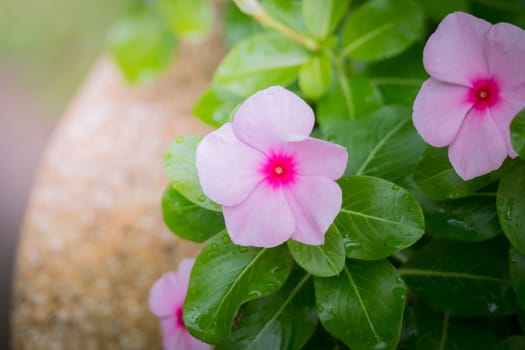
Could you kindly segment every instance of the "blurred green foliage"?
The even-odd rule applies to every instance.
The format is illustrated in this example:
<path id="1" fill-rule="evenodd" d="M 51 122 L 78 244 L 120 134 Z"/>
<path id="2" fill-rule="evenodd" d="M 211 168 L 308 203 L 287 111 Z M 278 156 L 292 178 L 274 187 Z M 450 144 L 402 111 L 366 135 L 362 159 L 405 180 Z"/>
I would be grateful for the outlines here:
<path id="1" fill-rule="evenodd" d="M 95 60 L 103 52 L 108 28 L 121 12 L 127 0 L 45 0 L 20 1 L 16 0 L 1 0 L 0 5 L 0 71 L 8 71 L 32 90 L 38 100 L 42 102 L 40 107 L 45 109 L 42 114 L 58 117 L 69 99 L 74 95 L 79 85 Z"/>

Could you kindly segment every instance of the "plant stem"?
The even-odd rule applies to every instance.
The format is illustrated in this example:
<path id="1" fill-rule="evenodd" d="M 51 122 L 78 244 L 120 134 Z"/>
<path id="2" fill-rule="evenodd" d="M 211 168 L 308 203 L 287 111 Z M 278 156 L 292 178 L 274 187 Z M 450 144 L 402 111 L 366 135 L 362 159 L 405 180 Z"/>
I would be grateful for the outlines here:
<path id="1" fill-rule="evenodd" d="M 301 44 L 311 51 L 315 51 L 319 50 L 319 46 L 315 40 L 304 36 L 293 29 L 282 23 L 270 16 L 257 0 L 233 0 L 242 12 L 251 16 L 260 23 L 266 26 L 276 30 L 288 37 Z"/>

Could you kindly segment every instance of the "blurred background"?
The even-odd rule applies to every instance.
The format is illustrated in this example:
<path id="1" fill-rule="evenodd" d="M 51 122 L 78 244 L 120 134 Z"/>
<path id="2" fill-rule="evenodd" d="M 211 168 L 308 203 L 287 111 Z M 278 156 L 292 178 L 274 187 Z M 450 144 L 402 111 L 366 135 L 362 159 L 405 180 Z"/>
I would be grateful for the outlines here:
<path id="1" fill-rule="evenodd" d="M 126 0 L 26 0 L 0 0 L 0 7 L 0 282 L 0 349 L 7 349 L 10 340 L 9 315 L 14 262 L 23 215 L 39 160 L 54 126 L 57 122 L 95 60 L 104 51 L 108 29 L 126 4 Z"/>

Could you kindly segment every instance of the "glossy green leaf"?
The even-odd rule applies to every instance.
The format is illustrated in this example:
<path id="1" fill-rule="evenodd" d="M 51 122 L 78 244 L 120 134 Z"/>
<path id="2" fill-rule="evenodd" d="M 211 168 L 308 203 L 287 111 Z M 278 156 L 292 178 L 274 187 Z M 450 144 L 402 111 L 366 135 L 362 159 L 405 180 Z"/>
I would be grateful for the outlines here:
<path id="1" fill-rule="evenodd" d="M 299 265 L 314 276 L 327 277 L 336 275 L 340 273 L 345 263 L 345 252 L 343 240 L 336 228 L 332 225 L 328 230 L 325 236 L 325 244 L 318 246 L 307 245 L 289 239 L 288 244 L 289 250 L 292 256 Z"/>
<path id="2" fill-rule="evenodd" d="M 509 170 L 502 176 L 497 193 L 497 210 L 500 222 L 504 232 L 511 243 L 520 253 L 525 254 L 525 162 L 520 161 L 513 164 Z"/>
<path id="3" fill-rule="evenodd" d="M 525 349 L 525 336 L 521 335 L 516 335 L 507 338 L 503 341 L 498 349 L 499 350 L 521 350 Z"/>
<path id="4" fill-rule="evenodd" d="M 435 237 L 475 242 L 489 239 L 501 234 L 502 230 L 499 223 L 496 210 L 496 198 L 492 195 L 487 196 L 477 196 L 464 198 L 456 200 L 449 200 L 441 202 L 437 202 L 428 200 L 420 201 L 422 205 L 425 215 L 426 231 Z"/>
<path id="5" fill-rule="evenodd" d="M 146 4 L 138 2 L 132 2 L 128 9 L 114 25 L 109 33 L 108 42 L 110 53 L 120 69 L 125 79 L 129 82 L 141 82 L 151 80 L 159 75 L 171 62 L 176 42 L 169 30 L 164 25 L 152 7 Z"/>
<path id="6" fill-rule="evenodd" d="M 508 246 L 504 240 L 496 238 L 491 240 L 479 243 L 466 243 L 442 240 L 432 241 L 411 256 L 408 262 L 399 270 L 412 292 L 436 307 L 463 316 L 500 316 L 512 313 L 515 309 L 508 269 Z"/>
<path id="7" fill-rule="evenodd" d="M 305 23 L 310 33 L 316 38 L 322 40 L 328 37 L 335 29 L 340 21 L 346 13 L 351 1 L 349 0 L 326 0 L 322 1 L 316 0 L 304 0 L 302 3 L 302 10 Z"/>
<path id="8" fill-rule="evenodd" d="M 235 246 L 230 240 L 229 236 L 225 233 L 215 236 L 201 252 L 195 262 L 190 279 L 188 292 L 184 305 L 184 321 L 189 332 L 194 336 L 206 342 L 214 344 L 221 342 L 227 338 L 230 333 L 233 320 L 239 307 L 245 302 L 265 296 L 275 292 L 283 286 L 291 270 L 293 262 L 285 246 L 268 249 Z"/>
<path id="9" fill-rule="evenodd" d="M 511 247 L 509 252 L 510 274 L 511 279 L 513 288 L 515 293 L 517 302 L 520 307 L 525 310 L 525 255 L 521 254 L 515 249 Z"/>
<path id="10" fill-rule="evenodd" d="M 447 14 L 458 11 L 468 12 L 468 6 L 466 0 L 442 0 L 438 1 L 432 0 L 419 0 L 422 4 L 424 11 L 433 19 L 437 21 L 441 21 Z"/>
<path id="11" fill-rule="evenodd" d="M 399 340 L 406 295 L 406 288 L 398 273 L 387 260 L 365 261 L 349 260 L 339 276 L 327 278 L 315 278 L 314 283 L 320 321 L 328 332 L 341 340 L 353 350 L 387 349 L 396 349 Z"/>
<path id="12" fill-rule="evenodd" d="M 231 336 L 223 343 L 217 346 L 215 350 L 243 350 L 247 349 L 256 350 L 296 350 L 301 349 L 315 331 L 318 323 L 313 286 L 310 275 L 301 270 L 295 270 L 291 274 L 286 283 L 278 292 L 269 296 L 249 302 L 240 311 L 235 321 Z"/>
<path id="13" fill-rule="evenodd" d="M 170 230 L 178 236 L 184 239 L 196 242 L 203 242 L 219 232 L 224 230 L 225 225 L 222 213 L 207 210 L 199 206 L 188 200 L 178 192 L 171 186 L 167 187 L 162 198 L 162 208 L 164 221 Z"/>
<path id="14" fill-rule="evenodd" d="M 213 27 L 213 8 L 210 2 L 206 0 L 194 0 L 190 1 L 184 0 L 157 0 L 157 5 L 160 13 L 169 27 L 177 37 L 193 40 L 201 40 L 207 36 L 211 31 Z"/>
<path id="15" fill-rule="evenodd" d="M 522 110 L 513 120 L 510 126 L 511 138 L 513 149 L 519 154 L 522 159 L 525 159 L 525 110 Z"/>
<path id="16" fill-rule="evenodd" d="M 339 232 L 343 238 L 347 257 L 358 259 L 371 260 L 384 258 L 415 243 L 424 234 L 424 220 L 422 211 L 415 197 L 399 186 L 390 182 L 377 178 L 361 176 L 350 176 L 341 178 L 338 182 L 343 192 L 343 200 L 341 212 L 335 219 L 334 226 Z"/>
<path id="17" fill-rule="evenodd" d="M 418 326 L 417 349 L 485 350 L 494 350 L 497 346 L 496 323 L 483 319 L 470 319 L 455 317 L 447 313 L 438 312 L 428 307 L 422 305 L 417 302 L 413 309 L 415 313 Z"/>
<path id="18" fill-rule="evenodd" d="M 242 101 L 242 99 L 228 91 L 217 86 L 211 85 L 203 93 L 193 108 L 193 114 L 206 123 L 213 126 L 218 127 L 227 122 L 232 120 L 232 113 L 235 109 Z"/>
<path id="19" fill-rule="evenodd" d="M 314 56 L 313 56 L 305 63 L 301 66 L 298 78 L 299 86 L 306 97 L 314 99 L 318 99 L 325 94 L 330 84 L 332 77 L 332 69 L 329 57 L 325 54 L 319 54 Z"/>
<path id="20" fill-rule="evenodd" d="M 424 31 L 424 18 L 422 9 L 417 2 L 410 0 L 372 0 L 364 4 L 350 15 L 344 26 L 342 42 L 344 54 L 354 59 L 361 60 L 378 60 L 391 57 L 402 52 L 421 37 Z"/>
<path id="21" fill-rule="evenodd" d="M 241 97 L 246 97 L 260 90 L 273 85 L 286 85 L 296 79 L 301 65 L 309 59 L 309 53 L 298 43 L 278 33 L 261 33 L 253 36 L 242 41 L 233 48 L 223 60 L 215 73 L 213 82 Z"/>
<path id="22" fill-rule="evenodd" d="M 252 17 L 247 15 L 240 11 L 234 1 L 227 1 L 225 5 L 223 28 L 223 35 L 226 45 L 230 48 L 244 39 L 262 31 L 262 27 Z"/>
<path id="23" fill-rule="evenodd" d="M 366 66 L 364 73 L 368 75 L 375 87 L 377 87 L 381 93 L 385 104 L 390 105 L 405 105 L 412 108 L 415 99 L 423 83 L 429 77 L 423 67 L 423 46 L 416 44 L 401 54 L 386 60 L 373 62 Z"/>
<path id="24" fill-rule="evenodd" d="M 203 192 L 199 182 L 197 170 L 195 164 L 195 157 L 196 147 L 202 138 L 195 136 L 181 136 L 171 143 L 165 152 L 163 158 L 164 168 L 168 178 L 171 182 L 171 186 L 190 201 L 208 210 L 221 211 L 220 205 L 210 200 Z"/>
<path id="25" fill-rule="evenodd" d="M 383 105 L 383 100 L 381 94 L 378 89 L 374 86 L 369 78 L 363 75 L 355 75 L 338 81 L 333 79 L 329 90 L 322 99 L 320 99 L 317 105 L 317 118 L 322 128 L 333 121 L 359 119 L 367 116 Z"/>
<path id="26" fill-rule="evenodd" d="M 328 122 L 322 127 L 324 138 L 348 148 L 349 156 L 346 172 L 348 174 L 377 176 L 403 185 L 406 178 L 410 177 L 418 159 L 425 146 L 412 124 L 410 109 L 405 107 L 388 106 L 382 108 L 365 118 L 351 121 Z"/>
<path id="27" fill-rule="evenodd" d="M 422 193 L 430 198 L 437 200 L 453 199 L 465 197 L 484 187 L 495 180 L 489 175 L 485 175 L 466 181 L 462 180 L 457 174 L 450 163 L 448 157 L 448 153 L 446 148 L 438 148 L 428 147 L 423 153 L 414 171 L 413 177 L 419 189 Z"/>

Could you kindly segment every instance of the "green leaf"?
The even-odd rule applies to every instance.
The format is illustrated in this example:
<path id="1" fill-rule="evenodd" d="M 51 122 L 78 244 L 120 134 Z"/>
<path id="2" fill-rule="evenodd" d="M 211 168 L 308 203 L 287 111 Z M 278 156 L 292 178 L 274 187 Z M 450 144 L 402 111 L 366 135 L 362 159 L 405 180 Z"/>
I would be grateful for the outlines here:
<path id="1" fill-rule="evenodd" d="M 114 25 L 109 33 L 108 42 L 110 53 L 120 69 L 125 79 L 129 82 L 142 82 L 151 80 L 157 77 L 171 62 L 176 42 L 168 29 L 164 26 L 151 6 L 138 2 L 132 2 L 128 9 Z"/>
<path id="2" fill-rule="evenodd" d="M 515 335 L 505 339 L 501 344 L 498 350 L 521 350 L 525 349 L 525 336 L 519 335 Z"/>
<path id="3" fill-rule="evenodd" d="M 165 152 L 163 158 L 164 168 L 167 175 L 171 182 L 171 186 L 190 201 L 206 209 L 216 211 L 221 211 L 220 205 L 210 200 L 203 192 L 199 182 L 197 170 L 195 164 L 195 156 L 196 148 L 202 137 L 192 136 L 180 136 L 175 142 L 171 143 Z"/>
<path id="4" fill-rule="evenodd" d="M 332 225 L 328 230 L 325 236 L 325 244 L 318 246 L 307 245 L 289 239 L 288 244 L 289 250 L 292 256 L 299 265 L 314 276 L 327 277 L 333 276 L 340 273 L 345 263 L 345 252 L 343 240 L 335 227 Z"/>
<path id="5" fill-rule="evenodd" d="M 489 174 L 466 181 L 462 180 L 453 168 L 448 159 L 447 148 L 438 148 L 428 147 L 423 153 L 414 171 L 413 177 L 419 189 L 424 195 L 436 200 L 455 199 L 467 196 L 484 187 L 495 180 Z"/>
<path id="6" fill-rule="evenodd" d="M 225 226 L 222 214 L 214 211 L 210 211 L 199 206 L 188 200 L 173 188 L 169 185 L 162 198 L 162 208 L 164 221 L 170 230 L 178 236 L 184 239 L 196 242 L 203 242 L 224 229 Z"/>
<path id="7" fill-rule="evenodd" d="M 281 288 L 287 279 L 292 267 L 293 262 L 285 246 L 269 249 L 235 246 L 225 232 L 214 237 L 207 246 L 203 248 L 196 260 L 191 274 L 188 291 L 184 305 L 184 321 L 189 332 L 202 341 L 214 344 L 221 342 L 229 335 L 233 320 L 239 307 L 245 302 L 265 296 L 275 292 Z"/>
<path id="8" fill-rule="evenodd" d="M 399 270 L 412 292 L 436 307 L 463 316 L 502 316 L 514 312 L 515 308 L 510 281 L 508 277 L 508 247 L 504 240 L 496 238 L 491 240 L 479 243 L 466 243 L 442 240 L 432 241 L 410 257 L 408 262 Z"/>
<path id="9" fill-rule="evenodd" d="M 422 9 L 417 2 L 410 0 L 372 0 L 364 4 L 351 14 L 344 26 L 342 42 L 343 46 L 343 53 L 351 58 L 359 60 L 379 60 L 391 57 L 402 52 L 422 36 L 424 29 L 424 18 Z"/>
<path id="10" fill-rule="evenodd" d="M 410 177 L 418 159 L 424 148 L 424 144 L 412 124 L 410 109 L 405 107 L 388 106 L 380 109 L 368 117 L 352 121 L 332 122 L 322 126 L 323 134 L 326 139 L 346 147 L 350 155 L 346 172 L 348 174 L 377 176 L 403 185 L 406 178 Z"/>
<path id="11" fill-rule="evenodd" d="M 286 283 L 278 292 L 267 297 L 252 301 L 243 306 L 236 320 L 231 336 L 223 343 L 217 346 L 215 350 L 243 350 L 247 349 L 256 350 L 292 350 L 301 349 L 315 331 L 318 323 L 313 287 L 310 275 L 300 270 L 295 270 L 291 274 Z"/>
<path id="12" fill-rule="evenodd" d="M 385 104 L 390 105 L 404 105 L 412 107 L 415 99 L 423 83 L 428 77 L 423 67 L 423 59 L 422 54 L 424 46 L 416 44 L 403 53 L 389 59 L 370 63 L 363 72 L 368 75 L 375 87 L 377 87 L 382 94 Z"/>
<path id="13" fill-rule="evenodd" d="M 420 200 L 425 214 L 426 232 L 437 238 L 445 238 L 473 242 L 486 240 L 499 235 L 502 231 L 497 217 L 495 196 L 492 195 L 488 196 L 477 196 L 454 200 L 449 200 L 441 202 L 436 202 L 428 200 Z"/>
<path id="14" fill-rule="evenodd" d="M 242 102 L 241 98 L 218 86 L 211 85 L 203 93 L 193 108 L 193 114 L 206 123 L 213 126 L 218 127 L 232 120 L 232 113 L 238 105 Z"/>
<path id="15" fill-rule="evenodd" d="M 343 193 L 343 199 L 342 208 L 335 220 L 334 225 L 343 238 L 347 257 L 368 260 L 381 259 L 411 245 L 419 239 L 424 232 L 424 220 L 422 211 L 416 199 L 404 189 L 395 184 L 378 178 L 359 176 L 347 176 L 338 181 Z"/>
<path id="16" fill-rule="evenodd" d="M 247 97 L 259 90 L 274 85 L 286 85 L 296 79 L 301 65 L 308 60 L 309 54 L 300 44 L 278 33 L 261 33 L 253 36 L 242 41 L 231 50 L 218 67 L 213 82 L 241 97 Z"/>
<path id="17" fill-rule="evenodd" d="M 330 84 L 332 77 L 332 69 L 329 57 L 325 54 L 319 54 L 314 56 L 313 56 L 305 63 L 301 66 L 298 78 L 299 86 L 306 97 L 314 99 L 318 99 L 325 94 Z"/>
<path id="18" fill-rule="evenodd" d="M 240 11 L 236 4 L 232 1 L 227 1 L 225 5 L 224 21 L 223 26 L 223 35 L 226 45 L 230 48 L 239 42 L 263 30 L 262 27 L 250 16 L 247 15 Z"/>
<path id="19" fill-rule="evenodd" d="M 512 145 L 515 151 L 519 154 L 522 159 L 525 159 L 525 108 L 515 117 L 511 123 L 510 128 Z"/>
<path id="20" fill-rule="evenodd" d="M 354 75 L 348 78 L 344 77 L 339 81 L 333 79 L 329 91 L 317 104 L 317 117 L 321 127 L 333 121 L 359 119 L 369 115 L 383 105 L 383 100 L 380 91 L 374 86 L 369 78 L 363 75 Z"/>
<path id="21" fill-rule="evenodd" d="M 505 234 L 511 243 L 520 253 L 525 254 L 525 162 L 519 161 L 511 166 L 510 170 L 503 175 L 500 181 L 497 193 L 497 211 L 501 225 Z"/>
<path id="22" fill-rule="evenodd" d="M 349 260 L 343 271 L 339 276 L 327 278 L 315 278 L 314 283 L 320 321 L 328 332 L 340 339 L 353 350 L 386 349 L 396 349 L 399 340 L 406 295 L 406 288 L 398 273 L 387 260 L 365 261 Z"/>
<path id="23" fill-rule="evenodd" d="M 184 0 L 157 0 L 158 8 L 164 19 L 170 28 L 177 37 L 193 40 L 202 40 L 210 33 L 213 27 L 213 7 L 207 0 L 194 0 L 190 1 Z"/>
<path id="24" fill-rule="evenodd" d="M 510 274 L 511 279 L 513 288 L 515 293 L 517 302 L 520 307 L 525 310 L 525 256 L 521 254 L 515 249 L 511 247 L 509 252 Z"/>
<path id="25" fill-rule="evenodd" d="M 443 313 L 437 312 L 417 302 L 413 309 L 415 313 L 418 327 L 417 349 L 432 349 L 479 350 L 494 350 L 497 345 L 496 326 L 495 322 L 482 319 L 467 319 L 453 316 L 448 313 Z"/>
<path id="26" fill-rule="evenodd" d="M 345 14 L 350 4 L 350 0 L 327 0 L 323 1 L 315 0 L 304 0 L 302 3 L 302 11 L 306 26 L 311 34 L 316 38 L 321 40 L 325 39 L 334 31 L 338 24 Z"/>
<path id="27" fill-rule="evenodd" d="M 466 0 L 442 0 L 438 1 L 432 0 L 421 0 L 422 5 L 426 13 L 433 19 L 437 21 L 441 21 L 444 17 L 450 13 L 457 11 L 468 12 L 468 6 Z"/>

